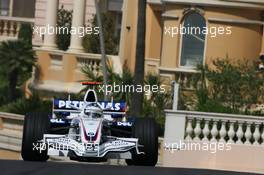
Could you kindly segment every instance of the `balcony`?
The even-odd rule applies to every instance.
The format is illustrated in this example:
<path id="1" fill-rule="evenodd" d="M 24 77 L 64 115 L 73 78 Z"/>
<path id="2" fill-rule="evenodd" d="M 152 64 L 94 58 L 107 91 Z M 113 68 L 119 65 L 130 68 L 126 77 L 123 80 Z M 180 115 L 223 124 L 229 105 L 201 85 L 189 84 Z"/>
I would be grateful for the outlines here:
<path id="1" fill-rule="evenodd" d="M 22 23 L 28 23 L 32 24 L 33 27 L 34 23 L 34 18 L 24 18 L 16 17 L 4 16 L 0 16 L 0 41 L 9 40 L 17 39 L 20 27 Z"/>
<path id="2" fill-rule="evenodd" d="M 193 91 L 195 87 L 195 82 L 197 78 L 197 74 L 200 72 L 195 69 L 196 68 L 191 69 L 185 68 L 174 68 L 160 67 L 158 68 L 162 75 L 163 74 L 167 74 L 171 75 L 170 82 L 173 78 L 179 84 L 180 84 L 182 90 Z"/>
<path id="3" fill-rule="evenodd" d="M 49 92 L 49 96 L 59 93 L 79 93 L 83 88 L 80 82 L 87 79 L 81 70 L 84 65 L 88 65 L 90 67 L 94 74 L 101 74 L 101 54 L 83 53 L 71 53 L 66 51 L 45 49 L 37 47 L 39 48 L 34 48 L 38 57 L 37 64 L 38 65 L 33 74 L 31 82 L 31 86 L 35 89 L 41 92 Z M 122 67 L 118 57 L 109 55 L 107 57 L 115 72 L 119 73 L 122 71 Z"/>

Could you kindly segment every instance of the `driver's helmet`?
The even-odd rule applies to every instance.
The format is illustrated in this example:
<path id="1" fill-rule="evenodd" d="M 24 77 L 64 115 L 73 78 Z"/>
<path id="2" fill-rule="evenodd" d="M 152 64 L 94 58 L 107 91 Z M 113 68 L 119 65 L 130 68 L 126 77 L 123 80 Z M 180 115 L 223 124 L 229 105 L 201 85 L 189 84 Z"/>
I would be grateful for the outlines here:
<path id="1" fill-rule="evenodd" d="M 100 108 L 93 106 L 87 105 L 84 110 L 84 113 L 85 117 L 93 118 L 97 119 L 95 118 L 101 118 L 103 114 L 102 115 L 102 110 Z"/>

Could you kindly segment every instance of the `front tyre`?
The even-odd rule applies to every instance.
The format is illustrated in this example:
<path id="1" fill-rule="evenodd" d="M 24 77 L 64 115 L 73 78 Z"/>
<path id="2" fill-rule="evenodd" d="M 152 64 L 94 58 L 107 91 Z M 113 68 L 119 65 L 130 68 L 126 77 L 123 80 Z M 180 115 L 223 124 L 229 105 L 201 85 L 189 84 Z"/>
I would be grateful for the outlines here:
<path id="1" fill-rule="evenodd" d="M 21 157 L 22 155 L 23 160 L 28 161 L 45 161 L 49 158 L 47 154 L 47 149 L 41 151 L 34 149 L 34 145 L 36 145 L 36 141 L 43 139 L 43 135 L 48 133 L 49 132 L 50 124 L 49 118 L 47 113 L 41 113 L 35 112 L 26 115 L 24 121 L 23 137 L 22 142 Z"/>
<path id="2" fill-rule="evenodd" d="M 157 164 L 158 158 L 158 136 L 157 125 L 154 119 L 152 118 L 136 118 L 132 130 L 132 137 L 134 138 L 138 138 L 138 143 L 144 147 L 139 147 L 139 151 L 146 153 L 144 154 L 137 154 L 135 150 L 132 153 L 132 159 L 126 161 L 128 165 L 149 166 L 154 166 Z"/>

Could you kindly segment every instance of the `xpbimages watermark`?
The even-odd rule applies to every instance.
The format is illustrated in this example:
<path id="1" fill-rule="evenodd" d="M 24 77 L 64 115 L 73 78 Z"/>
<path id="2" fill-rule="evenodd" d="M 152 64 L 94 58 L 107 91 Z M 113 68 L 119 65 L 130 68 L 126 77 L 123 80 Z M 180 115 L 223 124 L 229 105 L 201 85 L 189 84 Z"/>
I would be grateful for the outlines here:
<path id="1" fill-rule="evenodd" d="M 58 150 L 62 151 L 65 150 L 69 150 L 80 151 L 84 152 L 88 150 L 93 151 L 98 151 L 98 155 L 99 153 L 99 143 L 81 143 L 75 142 L 70 144 L 72 145 L 67 144 L 67 142 L 63 143 L 63 142 L 58 143 L 54 142 L 46 142 L 48 143 L 42 142 L 37 142 L 32 144 L 33 147 L 32 148 L 33 151 L 37 151 L 40 153 L 41 153 L 48 149 Z M 64 138 L 62 139 L 58 139 L 61 140 L 65 140 L 69 141 L 69 139 Z"/>
<path id="2" fill-rule="evenodd" d="M 165 85 L 137 85 L 117 84 L 115 82 L 111 85 L 110 84 L 106 85 L 99 85 L 99 92 L 105 92 L 107 95 L 113 93 L 117 93 L 121 92 L 124 93 L 129 92 L 133 93 L 135 92 L 140 93 L 144 92 L 146 95 L 150 95 L 151 93 L 155 93 L 159 92 L 160 93 L 164 93 L 165 91 Z"/>
<path id="3" fill-rule="evenodd" d="M 169 143 L 164 143 L 164 150 L 167 150 L 171 152 L 169 153 L 173 153 L 180 150 L 181 151 L 205 151 L 209 152 L 213 154 L 218 152 L 221 151 L 231 151 L 232 149 L 231 143 L 217 142 L 200 142 L 182 141 L 180 140 L 179 142 Z"/>
<path id="4" fill-rule="evenodd" d="M 34 26 L 33 28 L 33 32 L 36 36 L 37 35 L 41 36 L 46 34 L 51 35 L 56 34 L 65 34 L 78 35 L 79 37 L 83 37 L 86 35 L 93 35 L 91 34 L 98 35 L 99 33 L 99 27 L 93 27 L 89 26 L 85 27 L 73 27 L 69 28 L 65 26 L 52 26 L 48 24 L 49 25 L 43 26 Z"/>
<path id="5" fill-rule="evenodd" d="M 178 34 L 183 35 L 191 35 L 195 36 L 203 34 L 203 35 L 207 35 L 213 38 L 223 35 L 231 35 L 232 33 L 232 27 L 230 26 L 226 27 L 222 26 L 216 27 L 203 27 L 185 26 L 181 25 L 179 26 L 165 26 L 164 29 L 164 35 L 167 35 L 172 37 L 176 37 Z"/>

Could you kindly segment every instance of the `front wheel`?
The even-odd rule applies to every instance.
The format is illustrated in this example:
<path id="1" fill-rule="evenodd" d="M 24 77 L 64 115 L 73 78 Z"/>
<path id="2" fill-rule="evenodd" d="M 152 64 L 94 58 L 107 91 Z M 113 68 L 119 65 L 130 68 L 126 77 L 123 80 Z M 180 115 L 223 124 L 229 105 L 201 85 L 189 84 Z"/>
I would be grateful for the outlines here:
<path id="1" fill-rule="evenodd" d="M 144 152 L 144 154 L 137 154 L 136 151 L 132 151 L 132 159 L 130 160 L 126 160 L 127 164 L 129 165 L 150 166 L 154 166 L 157 164 L 158 158 L 158 136 L 157 125 L 154 119 L 152 118 L 136 118 L 132 130 L 132 137 L 137 138 L 138 138 L 138 142 L 140 146 L 139 149 L 140 152 Z"/>
<path id="2" fill-rule="evenodd" d="M 37 144 L 37 141 L 43 139 L 43 135 L 48 133 L 49 131 L 50 124 L 49 122 L 49 118 L 47 113 L 41 113 L 35 112 L 26 115 L 24 121 L 23 137 L 22 142 L 21 157 L 22 155 L 23 160 L 28 161 L 45 161 L 49 158 L 47 154 L 47 149 L 43 150 L 37 150 L 36 146 L 41 146 Z"/>

